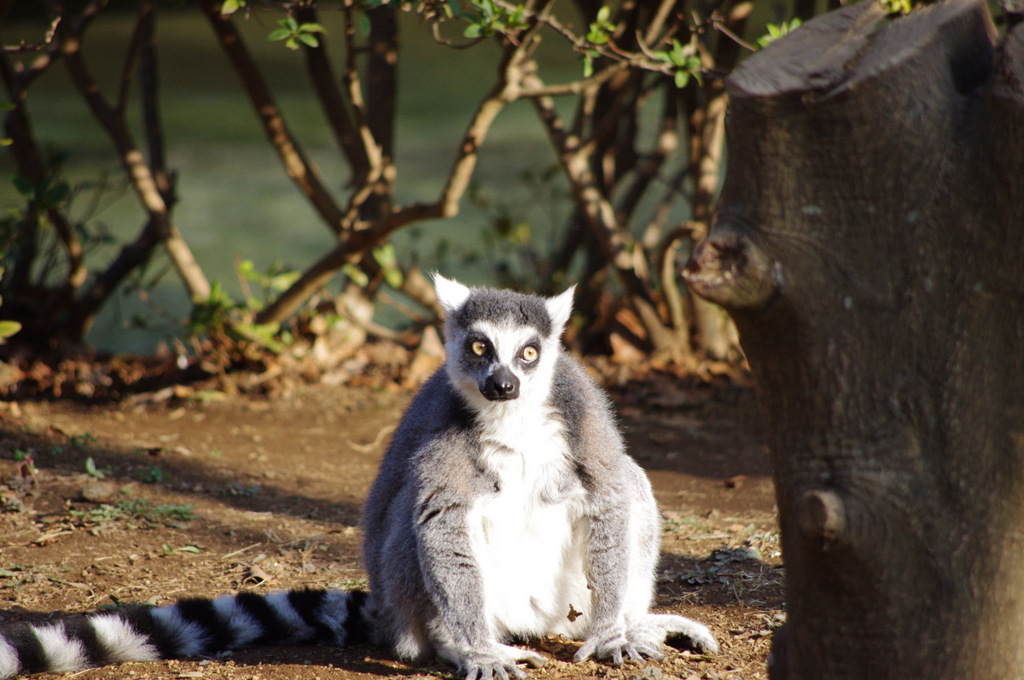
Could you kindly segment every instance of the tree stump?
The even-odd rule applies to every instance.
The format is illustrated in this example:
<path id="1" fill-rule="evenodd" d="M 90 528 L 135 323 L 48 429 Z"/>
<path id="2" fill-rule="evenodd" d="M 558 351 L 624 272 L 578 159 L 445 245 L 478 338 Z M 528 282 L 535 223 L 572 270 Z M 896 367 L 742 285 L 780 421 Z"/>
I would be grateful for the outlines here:
<path id="1" fill-rule="evenodd" d="M 729 164 L 716 225 L 682 272 L 694 292 L 725 307 L 734 318 L 757 385 L 771 453 L 787 575 L 787 624 L 775 637 L 769 671 L 772 679 L 915 678 L 929 679 L 1018 678 L 1024 675 L 1024 267 L 1024 23 L 1014 22 L 1000 40 L 981 0 L 950 0 L 898 18 L 887 17 L 876 3 L 853 4 L 814 20 L 746 61 L 729 79 Z"/>

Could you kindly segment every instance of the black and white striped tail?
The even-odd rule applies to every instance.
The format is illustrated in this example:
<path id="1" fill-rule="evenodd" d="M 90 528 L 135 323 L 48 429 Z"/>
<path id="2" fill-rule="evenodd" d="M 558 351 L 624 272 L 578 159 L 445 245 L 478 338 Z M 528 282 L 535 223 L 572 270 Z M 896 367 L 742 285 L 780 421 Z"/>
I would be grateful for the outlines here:
<path id="1" fill-rule="evenodd" d="M 163 607 L 132 606 L 101 613 L 63 617 L 53 622 L 35 624 L 16 623 L 0 626 L 0 680 L 34 672 L 64 672 L 124 661 L 144 661 L 200 655 L 210 655 L 229 650 L 264 645 L 315 643 L 341 646 L 356 644 L 369 638 L 369 625 L 361 613 L 367 593 L 361 591 L 317 590 L 293 590 L 272 593 L 264 596 L 252 593 L 222 596 L 215 599 L 188 599 Z"/>

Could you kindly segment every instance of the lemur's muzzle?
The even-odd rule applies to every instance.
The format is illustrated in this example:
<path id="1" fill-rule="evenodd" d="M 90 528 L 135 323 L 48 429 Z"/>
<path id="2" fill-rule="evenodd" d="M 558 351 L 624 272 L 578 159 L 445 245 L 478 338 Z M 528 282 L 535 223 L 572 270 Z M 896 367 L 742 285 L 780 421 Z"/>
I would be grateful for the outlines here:
<path id="1" fill-rule="evenodd" d="M 520 382 L 518 378 L 506 367 L 501 366 L 486 378 L 480 388 L 481 393 L 486 399 L 494 401 L 518 399 Z"/>

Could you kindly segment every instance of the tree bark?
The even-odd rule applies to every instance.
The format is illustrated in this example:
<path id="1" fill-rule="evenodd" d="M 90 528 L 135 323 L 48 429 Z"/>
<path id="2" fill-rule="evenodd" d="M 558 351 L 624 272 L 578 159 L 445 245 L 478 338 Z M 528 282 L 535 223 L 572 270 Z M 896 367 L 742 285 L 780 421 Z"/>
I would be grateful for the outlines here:
<path id="1" fill-rule="evenodd" d="M 1024 24 L 1011 27 L 999 45 L 982 0 L 950 0 L 892 20 L 874 2 L 848 6 L 812 21 L 745 62 L 730 78 L 729 165 L 717 222 L 683 273 L 695 292 L 725 307 L 734 318 L 757 383 L 771 451 L 787 574 L 787 626 L 776 635 L 770 667 L 771 678 L 928 678 L 1020 678 L 1024 664 L 1024 428 L 1024 75 Z"/>

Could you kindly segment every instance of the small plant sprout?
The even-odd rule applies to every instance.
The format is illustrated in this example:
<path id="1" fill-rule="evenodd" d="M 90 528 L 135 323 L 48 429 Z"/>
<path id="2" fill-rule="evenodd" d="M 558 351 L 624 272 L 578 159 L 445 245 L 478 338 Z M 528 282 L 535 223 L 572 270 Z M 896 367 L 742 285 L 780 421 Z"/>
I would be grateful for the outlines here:
<path id="1" fill-rule="evenodd" d="M 300 43 L 313 48 L 320 46 L 317 34 L 325 33 L 324 27 L 317 23 L 304 23 L 300 24 L 292 17 L 288 17 L 277 22 L 280 28 L 270 33 L 267 39 L 271 41 L 283 41 L 288 49 L 296 50 L 300 47 Z"/>
<path id="2" fill-rule="evenodd" d="M 238 11 L 239 9 L 246 8 L 247 4 L 245 0 L 225 0 L 221 7 L 221 14 L 226 16 L 231 15 Z"/>
<path id="3" fill-rule="evenodd" d="M 795 18 L 790 21 L 777 24 L 767 24 L 766 29 L 767 33 L 757 39 L 756 43 L 761 48 L 765 47 L 798 28 L 802 23 L 799 18 Z M 880 0 L 880 2 L 900 2 L 903 0 Z"/>
<path id="4" fill-rule="evenodd" d="M 157 484 L 161 482 L 165 479 L 165 475 L 161 468 L 157 466 L 152 466 L 141 474 L 142 481 L 148 484 Z"/>
<path id="5" fill-rule="evenodd" d="M 88 432 L 86 432 L 80 435 L 74 435 L 70 437 L 70 442 L 73 447 L 77 449 L 83 449 L 92 444 L 98 442 L 97 438 Z"/>
<path id="6" fill-rule="evenodd" d="M 88 457 L 85 462 L 85 471 L 88 476 L 97 480 L 101 480 L 113 474 L 113 470 L 109 465 L 102 468 L 97 467 L 95 461 L 92 457 Z"/>
<path id="7" fill-rule="evenodd" d="M 497 33 L 506 34 L 526 27 L 525 12 L 523 6 L 513 7 L 506 7 L 493 0 L 482 0 L 479 2 L 471 3 L 471 7 L 478 13 L 475 17 L 470 13 L 460 11 L 458 16 L 470 21 L 463 32 L 464 37 L 474 39 L 492 36 Z"/>
<path id="8" fill-rule="evenodd" d="M 909 14 L 913 9 L 911 0 L 878 0 L 889 15 L 896 16 Z"/>
<path id="9" fill-rule="evenodd" d="M 684 45 L 677 40 L 673 39 L 671 49 L 666 51 L 658 51 L 653 53 L 655 58 L 669 67 L 673 74 L 675 86 L 680 89 L 685 88 L 692 78 L 699 84 L 703 84 L 703 76 L 702 71 L 703 65 L 696 42 L 692 41 Z"/>

